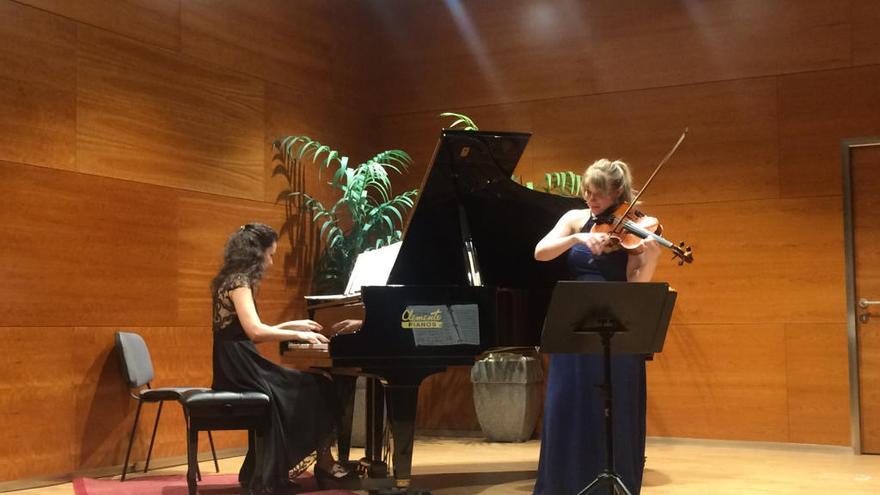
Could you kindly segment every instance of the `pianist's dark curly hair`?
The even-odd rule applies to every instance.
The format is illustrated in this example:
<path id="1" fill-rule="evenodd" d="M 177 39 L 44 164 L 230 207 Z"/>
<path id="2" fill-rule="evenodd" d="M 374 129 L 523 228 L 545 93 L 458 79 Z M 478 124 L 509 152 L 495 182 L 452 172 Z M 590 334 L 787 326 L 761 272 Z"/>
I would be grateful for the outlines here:
<path id="1" fill-rule="evenodd" d="M 276 231 L 267 225 L 259 223 L 250 223 L 240 227 L 237 231 L 230 236 L 225 246 L 223 265 L 211 283 L 212 294 L 217 294 L 220 287 L 232 277 L 238 275 L 243 275 L 248 281 L 249 286 L 256 292 L 264 272 L 264 263 L 265 253 L 279 237 Z"/>

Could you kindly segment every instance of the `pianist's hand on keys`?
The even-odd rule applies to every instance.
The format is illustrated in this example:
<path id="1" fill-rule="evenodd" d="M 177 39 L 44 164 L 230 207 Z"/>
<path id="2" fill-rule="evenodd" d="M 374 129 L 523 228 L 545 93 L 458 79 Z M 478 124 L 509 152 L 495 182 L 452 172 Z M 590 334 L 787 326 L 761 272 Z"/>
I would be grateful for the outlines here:
<path id="1" fill-rule="evenodd" d="M 306 319 L 307 320 L 294 320 L 281 323 L 275 326 L 277 328 L 291 330 L 297 333 L 294 339 L 313 344 L 325 344 L 329 342 L 328 338 L 319 332 L 324 328 L 315 321 Z"/>
<path id="2" fill-rule="evenodd" d="M 359 330 L 362 326 L 363 320 L 357 319 L 347 319 L 338 322 L 331 327 L 331 330 L 334 335 L 351 333 Z"/>

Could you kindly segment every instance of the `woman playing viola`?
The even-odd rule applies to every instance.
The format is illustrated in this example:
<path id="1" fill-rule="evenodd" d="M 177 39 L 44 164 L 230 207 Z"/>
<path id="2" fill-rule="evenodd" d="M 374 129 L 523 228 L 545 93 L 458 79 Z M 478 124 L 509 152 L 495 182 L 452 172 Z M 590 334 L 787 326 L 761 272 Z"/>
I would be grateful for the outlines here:
<path id="1" fill-rule="evenodd" d="M 538 475 L 534 495 L 575 494 L 596 478 L 606 465 L 604 442 L 604 406 L 601 391 L 597 387 L 604 379 L 602 357 L 597 355 L 553 354 L 550 359 Z M 645 239 L 640 254 L 632 254 L 622 249 L 605 252 L 612 241 L 607 233 L 590 233 L 595 224 L 609 221 L 605 217 L 616 210 L 622 202 L 632 203 L 634 195 L 629 168 L 625 162 L 600 159 L 587 168 L 582 177 L 582 188 L 587 208 L 568 211 L 535 247 L 535 259 L 546 262 L 565 254 L 570 277 L 574 280 L 648 282 L 653 277 L 661 247 L 651 238 Z M 620 354 L 612 357 L 612 382 L 614 389 L 614 411 L 615 469 L 633 495 L 639 494 L 644 465 L 646 396 L 645 356 Z M 604 495 L 610 492 L 603 486 L 596 494 Z"/>

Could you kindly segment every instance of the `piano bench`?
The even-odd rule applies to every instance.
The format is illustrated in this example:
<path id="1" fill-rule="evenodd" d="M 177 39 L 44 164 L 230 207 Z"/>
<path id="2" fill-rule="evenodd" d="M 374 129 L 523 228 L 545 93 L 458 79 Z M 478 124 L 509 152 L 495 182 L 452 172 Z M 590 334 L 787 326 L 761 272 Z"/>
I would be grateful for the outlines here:
<path id="1" fill-rule="evenodd" d="M 262 462 L 260 451 L 257 447 L 264 435 L 263 427 L 267 417 L 270 399 L 267 395 L 260 392 L 236 392 L 209 390 L 193 390 L 182 395 L 179 401 L 183 407 L 187 425 L 187 482 L 190 495 L 196 495 L 199 472 L 197 456 L 198 452 L 198 432 L 217 430 L 248 430 L 248 448 L 255 454 L 255 472 L 260 472 L 259 468 Z"/>

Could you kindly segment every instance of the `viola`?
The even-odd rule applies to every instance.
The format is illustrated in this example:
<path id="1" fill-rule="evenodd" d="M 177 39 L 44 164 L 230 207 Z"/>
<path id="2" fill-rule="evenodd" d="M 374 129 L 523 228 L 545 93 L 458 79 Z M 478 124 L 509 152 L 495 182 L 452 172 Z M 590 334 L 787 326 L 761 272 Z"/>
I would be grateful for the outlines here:
<path id="1" fill-rule="evenodd" d="M 630 204 L 623 202 L 613 210 L 599 216 L 591 229 L 591 233 L 605 233 L 609 235 L 609 241 L 604 248 L 607 253 L 621 248 L 631 254 L 641 254 L 644 249 L 644 241 L 650 238 L 672 251 L 675 258 L 679 259 L 679 265 L 693 262 L 692 248 L 681 241 L 678 245 L 661 236 L 663 228 L 658 219 L 647 215 L 640 210 L 632 208 Z"/>
<path id="2" fill-rule="evenodd" d="M 686 128 L 674 146 L 663 158 L 631 203 L 623 202 L 612 211 L 604 213 L 598 217 L 596 222 L 591 229 L 592 233 L 608 233 L 610 240 L 605 249 L 607 251 L 623 249 L 632 254 L 639 254 L 643 251 L 645 239 L 651 238 L 672 251 L 675 258 L 679 259 L 679 265 L 694 262 L 691 247 L 682 242 L 677 245 L 662 237 L 662 226 L 657 218 L 651 217 L 633 207 L 662 167 L 676 151 L 687 135 L 688 129 Z"/>

